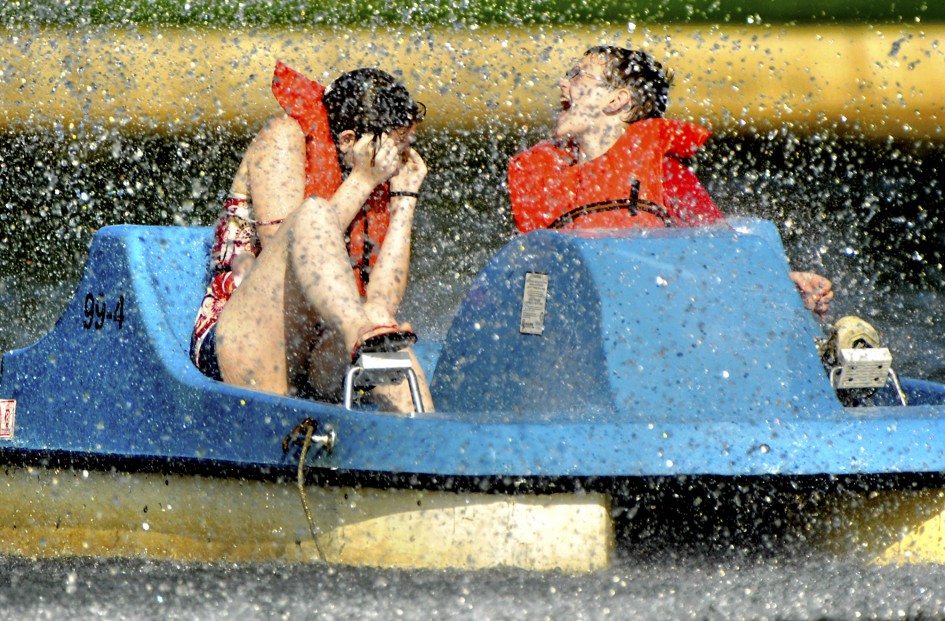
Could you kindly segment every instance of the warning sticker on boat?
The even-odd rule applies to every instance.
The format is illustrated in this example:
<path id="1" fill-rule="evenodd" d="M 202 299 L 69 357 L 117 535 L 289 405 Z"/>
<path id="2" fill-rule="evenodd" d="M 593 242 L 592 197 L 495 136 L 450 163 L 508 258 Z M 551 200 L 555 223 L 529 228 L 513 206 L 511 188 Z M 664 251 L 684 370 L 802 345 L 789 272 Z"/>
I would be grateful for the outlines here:
<path id="1" fill-rule="evenodd" d="M 14 433 L 16 401 L 14 400 L 0 399 L 0 439 L 9 439 L 13 438 Z"/>
<path id="2" fill-rule="evenodd" d="M 520 324 L 520 332 L 526 334 L 541 335 L 543 332 L 549 279 L 547 274 L 527 272 L 525 278 Z"/>

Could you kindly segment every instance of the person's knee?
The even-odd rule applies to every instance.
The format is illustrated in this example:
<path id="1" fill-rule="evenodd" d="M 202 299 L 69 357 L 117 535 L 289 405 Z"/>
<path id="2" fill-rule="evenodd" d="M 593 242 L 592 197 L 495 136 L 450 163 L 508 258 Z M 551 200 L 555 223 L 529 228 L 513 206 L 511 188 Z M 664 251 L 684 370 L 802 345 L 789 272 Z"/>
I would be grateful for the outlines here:
<path id="1" fill-rule="evenodd" d="M 365 302 L 363 306 L 364 313 L 371 323 L 375 325 L 399 325 L 390 309 L 386 305 L 375 302 Z"/>

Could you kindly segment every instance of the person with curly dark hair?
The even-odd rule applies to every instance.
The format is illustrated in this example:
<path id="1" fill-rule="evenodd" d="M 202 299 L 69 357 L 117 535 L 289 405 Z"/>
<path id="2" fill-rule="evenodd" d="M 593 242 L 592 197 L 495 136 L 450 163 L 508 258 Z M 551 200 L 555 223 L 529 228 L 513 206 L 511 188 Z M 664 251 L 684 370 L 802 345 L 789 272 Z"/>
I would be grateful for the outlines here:
<path id="1" fill-rule="evenodd" d="M 411 139 L 426 110 L 389 73 L 366 67 L 341 75 L 325 88 L 279 62 L 274 73 L 272 91 L 286 113 L 269 121 L 251 142 L 236 173 L 217 227 L 211 255 L 211 284 L 194 327 L 191 350 L 193 361 L 207 376 L 232 384 L 280 394 L 336 401 L 341 399 L 345 372 L 360 352 L 405 350 L 417 340 L 409 326 L 394 319 L 407 285 L 413 216 L 427 170 Z M 414 410 L 408 383 L 378 386 L 372 391 L 380 409 L 407 412 Z M 422 370 L 411 353 L 426 411 L 432 409 L 432 402 Z M 256 257 L 248 264 L 238 260 L 246 254 Z"/>

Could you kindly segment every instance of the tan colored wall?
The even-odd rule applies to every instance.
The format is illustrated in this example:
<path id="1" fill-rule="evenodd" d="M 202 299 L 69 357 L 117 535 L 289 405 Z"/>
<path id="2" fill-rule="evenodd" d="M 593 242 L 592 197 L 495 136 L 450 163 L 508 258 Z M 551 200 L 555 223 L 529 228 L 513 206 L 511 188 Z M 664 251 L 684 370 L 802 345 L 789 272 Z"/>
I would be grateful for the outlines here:
<path id="1" fill-rule="evenodd" d="M 57 120 L 67 125 L 86 121 L 175 132 L 205 123 L 257 122 L 278 111 L 267 87 L 275 59 L 281 59 L 315 77 L 330 78 L 345 70 L 371 65 L 403 69 L 405 82 L 429 108 L 428 122 L 436 126 L 466 126 L 493 119 L 516 124 L 549 122 L 557 102 L 557 81 L 567 64 L 590 45 L 607 42 L 646 48 L 677 73 L 669 115 L 704 122 L 719 130 L 773 129 L 788 124 L 796 131 L 837 126 L 870 136 L 945 139 L 945 25 L 922 26 L 842 27 L 660 27 L 645 31 L 596 27 L 508 29 L 496 28 L 313 31 L 93 30 L 0 31 L 5 53 L 0 61 L 0 124 L 16 129 Z"/>

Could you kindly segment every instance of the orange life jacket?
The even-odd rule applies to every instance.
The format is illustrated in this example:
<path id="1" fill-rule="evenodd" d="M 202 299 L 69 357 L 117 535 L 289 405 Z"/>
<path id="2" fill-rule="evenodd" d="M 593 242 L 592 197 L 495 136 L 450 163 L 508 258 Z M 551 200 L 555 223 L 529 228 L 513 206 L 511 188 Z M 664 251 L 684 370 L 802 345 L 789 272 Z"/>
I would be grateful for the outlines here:
<path id="1" fill-rule="evenodd" d="M 569 152 L 546 141 L 514 157 L 509 166 L 508 181 L 513 213 L 518 228 L 524 232 L 540 228 L 622 228 L 668 226 L 672 221 L 665 207 L 663 192 L 663 162 L 665 157 L 691 158 L 711 134 L 708 130 L 698 125 L 659 118 L 644 120 L 631 124 L 617 142 L 604 155 L 579 165 Z"/>
<path id="2" fill-rule="evenodd" d="M 300 124 L 306 138 L 306 196 L 313 195 L 330 200 L 342 182 L 342 174 L 337 151 L 331 136 L 327 110 L 321 101 L 325 88 L 279 61 L 275 69 L 272 84 L 273 94 L 286 113 Z M 370 271 L 376 261 L 389 225 L 389 186 L 385 183 L 375 189 L 346 231 L 346 242 L 360 293 L 364 295 Z"/>

